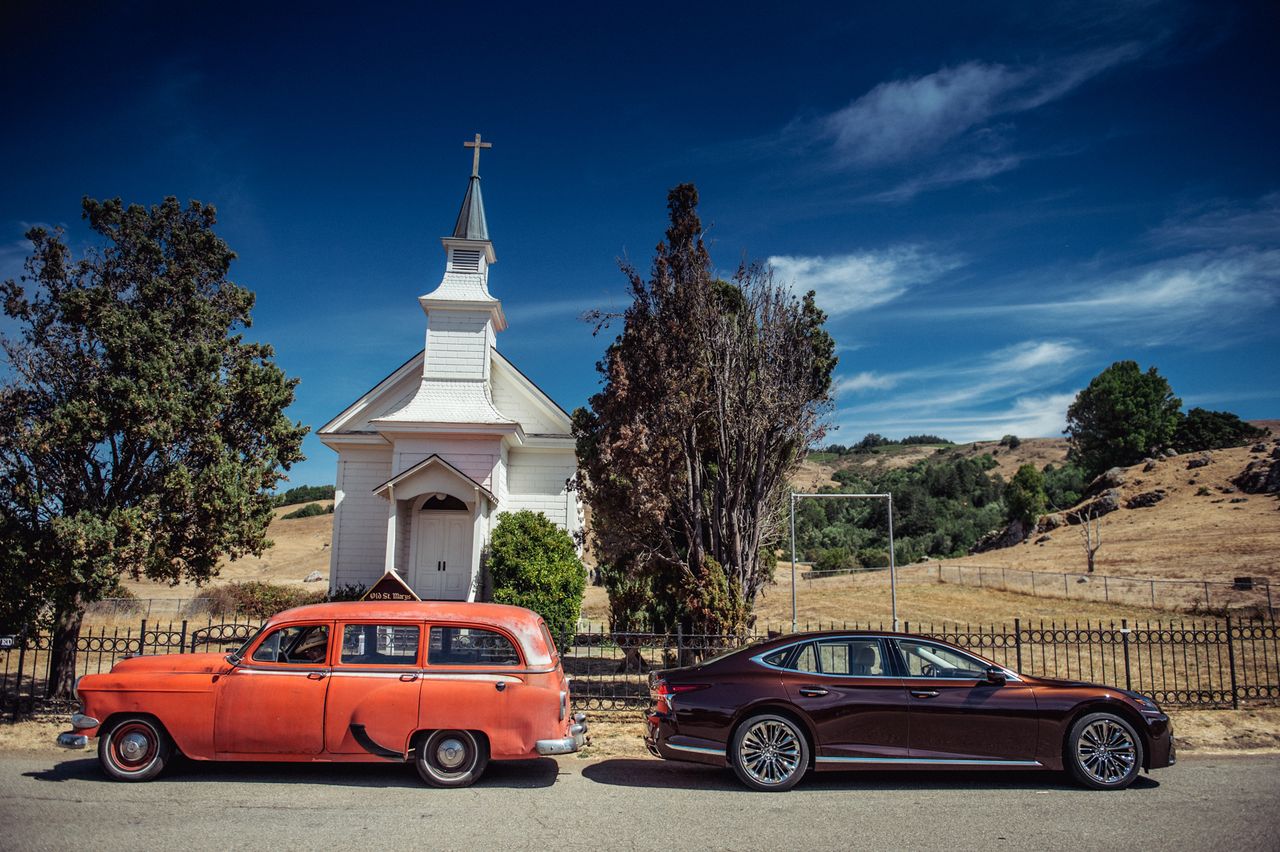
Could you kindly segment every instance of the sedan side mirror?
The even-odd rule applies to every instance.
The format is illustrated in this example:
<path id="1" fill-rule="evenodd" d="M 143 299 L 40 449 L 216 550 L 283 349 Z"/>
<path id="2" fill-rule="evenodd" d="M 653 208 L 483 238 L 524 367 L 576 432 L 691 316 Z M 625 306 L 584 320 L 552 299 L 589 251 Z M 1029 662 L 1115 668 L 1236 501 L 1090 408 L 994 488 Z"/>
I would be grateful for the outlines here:
<path id="1" fill-rule="evenodd" d="M 985 682 L 997 685 L 1002 685 L 1007 682 L 1007 676 L 1004 670 L 996 666 L 991 666 L 985 669 Z"/>

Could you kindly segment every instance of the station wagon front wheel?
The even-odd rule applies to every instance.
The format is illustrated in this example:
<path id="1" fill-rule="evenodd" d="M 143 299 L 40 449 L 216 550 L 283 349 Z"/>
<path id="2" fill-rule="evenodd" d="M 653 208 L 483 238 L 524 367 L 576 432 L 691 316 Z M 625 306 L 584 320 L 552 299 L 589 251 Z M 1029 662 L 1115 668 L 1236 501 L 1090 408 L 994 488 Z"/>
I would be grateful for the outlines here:
<path id="1" fill-rule="evenodd" d="M 107 774 L 115 780 L 137 782 L 150 780 L 160 774 L 173 755 L 173 741 L 160 725 L 149 717 L 131 716 L 120 720 L 99 737 L 98 755 L 101 764 Z"/>
<path id="2" fill-rule="evenodd" d="M 486 741 L 469 731 L 453 730 L 434 731 L 422 741 L 416 756 L 416 766 L 422 779 L 432 786 L 441 787 L 465 787 L 471 785 L 481 776 L 488 762 L 488 750 Z"/>

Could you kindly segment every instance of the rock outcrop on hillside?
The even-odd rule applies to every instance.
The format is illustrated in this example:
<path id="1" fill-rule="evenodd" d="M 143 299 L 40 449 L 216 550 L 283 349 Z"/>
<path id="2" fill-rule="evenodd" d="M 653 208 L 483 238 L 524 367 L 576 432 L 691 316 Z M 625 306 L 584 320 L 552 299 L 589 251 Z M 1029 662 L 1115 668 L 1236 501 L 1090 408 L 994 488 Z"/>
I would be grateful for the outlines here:
<path id="1" fill-rule="evenodd" d="M 1243 492 L 1252 494 L 1267 493 L 1280 493 L 1280 444 L 1276 445 L 1269 457 L 1258 459 L 1247 464 L 1243 471 L 1230 481 Z"/>

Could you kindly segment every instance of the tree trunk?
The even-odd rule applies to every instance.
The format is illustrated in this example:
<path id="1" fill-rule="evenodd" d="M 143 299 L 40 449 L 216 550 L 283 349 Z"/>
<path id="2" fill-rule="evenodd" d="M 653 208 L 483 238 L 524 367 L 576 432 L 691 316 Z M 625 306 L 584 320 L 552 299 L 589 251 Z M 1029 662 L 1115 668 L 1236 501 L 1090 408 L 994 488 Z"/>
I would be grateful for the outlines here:
<path id="1" fill-rule="evenodd" d="M 77 647 L 84 616 L 84 611 L 77 600 L 59 614 L 52 639 L 51 648 L 50 674 L 46 687 L 46 696 L 52 698 L 73 699 L 77 667 Z"/>
<path id="2" fill-rule="evenodd" d="M 1088 554 L 1088 565 L 1087 570 L 1089 574 L 1094 573 L 1095 565 L 1095 554 L 1092 550 Z"/>

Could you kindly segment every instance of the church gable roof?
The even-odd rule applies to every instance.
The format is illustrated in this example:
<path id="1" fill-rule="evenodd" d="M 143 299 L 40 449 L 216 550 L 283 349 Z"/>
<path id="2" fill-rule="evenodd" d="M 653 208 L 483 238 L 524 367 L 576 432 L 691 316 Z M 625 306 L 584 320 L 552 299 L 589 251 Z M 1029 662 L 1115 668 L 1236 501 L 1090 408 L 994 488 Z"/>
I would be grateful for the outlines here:
<path id="1" fill-rule="evenodd" d="M 569 435 L 573 429 L 570 415 L 528 377 L 496 349 L 491 349 L 491 371 L 492 393 L 495 406 L 506 416 L 520 422 L 525 432 L 530 434 Z"/>

